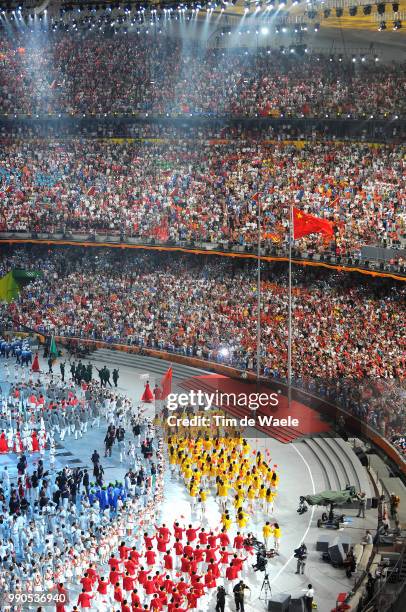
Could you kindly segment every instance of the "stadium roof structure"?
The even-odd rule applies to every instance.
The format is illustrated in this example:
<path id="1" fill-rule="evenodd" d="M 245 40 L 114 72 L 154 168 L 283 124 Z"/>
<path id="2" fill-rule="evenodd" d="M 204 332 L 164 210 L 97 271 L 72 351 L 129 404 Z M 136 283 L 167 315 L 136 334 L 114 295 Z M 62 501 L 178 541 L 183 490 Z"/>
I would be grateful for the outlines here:
<path id="1" fill-rule="evenodd" d="M 231 23 L 237 19 L 285 20 L 291 23 L 304 22 L 324 28 L 334 28 L 376 31 L 380 29 L 391 31 L 396 30 L 396 34 L 403 34 L 406 30 L 406 0 L 395 2 L 371 2 L 371 0 L 213 0 L 182 0 L 178 2 L 171 0 L 37 0 L 0 0 L 0 12 L 16 10 L 20 7 L 24 11 L 34 11 L 38 14 L 46 10 L 50 12 L 59 11 L 91 10 L 95 11 L 112 10 L 120 10 L 132 13 L 143 12 L 169 13 L 184 18 L 193 11 L 197 19 L 205 19 L 208 14 L 217 18 L 222 15 Z M 382 23 L 386 24 L 381 28 Z"/>

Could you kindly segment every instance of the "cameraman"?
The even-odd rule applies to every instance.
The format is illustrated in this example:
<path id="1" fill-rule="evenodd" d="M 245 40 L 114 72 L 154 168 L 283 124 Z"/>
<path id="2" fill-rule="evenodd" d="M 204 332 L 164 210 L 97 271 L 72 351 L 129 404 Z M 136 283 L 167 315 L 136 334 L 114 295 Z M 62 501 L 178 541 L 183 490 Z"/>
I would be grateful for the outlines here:
<path id="1" fill-rule="evenodd" d="M 257 563 L 252 566 L 255 572 L 258 571 L 265 571 L 265 568 L 267 564 L 266 552 L 260 550 L 260 551 L 257 552 L 256 558 L 256 562 Z"/>
<path id="2" fill-rule="evenodd" d="M 235 603 L 237 612 L 245 612 L 244 603 L 244 593 L 245 589 L 249 589 L 249 588 L 241 579 L 240 581 L 233 589 Z"/>
<path id="3" fill-rule="evenodd" d="M 294 550 L 294 557 L 297 558 L 297 563 L 296 574 L 300 574 L 300 572 L 303 576 L 306 563 L 307 555 L 307 548 L 306 546 L 303 542 L 299 548 Z"/>
<path id="4" fill-rule="evenodd" d="M 307 506 L 305 502 L 305 498 L 302 496 L 301 495 L 299 502 L 299 506 L 297 510 L 297 511 L 300 515 L 304 514 L 307 510 L 308 509 Z"/>

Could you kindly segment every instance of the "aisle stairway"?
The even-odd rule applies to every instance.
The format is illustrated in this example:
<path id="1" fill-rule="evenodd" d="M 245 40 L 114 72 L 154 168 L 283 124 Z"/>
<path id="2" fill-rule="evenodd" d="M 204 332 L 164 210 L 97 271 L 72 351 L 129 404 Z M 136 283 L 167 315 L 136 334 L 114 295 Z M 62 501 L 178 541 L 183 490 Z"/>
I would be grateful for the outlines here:
<path id="1" fill-rule="evenodd" d="M 108 367 L 121 366 L 133 368 L 141 373 L 145 373 L 154 374 L 157 379 L 160 379 L 170 366 L 172 366 L 173 372 L 173 381 L 181 381 L 186 378 L 201 374 L 207 374 L 206 370 L 198 369 L 176 363 L 170 363 L 167 361 L 156 358 L 107 349 L 99 349 L 91 354 L 87 359 L 100 362 L 107 365 Z"/>

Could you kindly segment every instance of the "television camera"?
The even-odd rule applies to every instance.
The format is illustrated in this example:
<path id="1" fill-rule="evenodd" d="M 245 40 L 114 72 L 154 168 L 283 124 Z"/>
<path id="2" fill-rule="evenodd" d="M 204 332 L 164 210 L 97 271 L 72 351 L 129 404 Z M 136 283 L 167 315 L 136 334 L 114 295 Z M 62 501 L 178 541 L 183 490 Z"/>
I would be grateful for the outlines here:
<path id="1" fill-rule="evenodd" d="M 259 571 L 264 572 L 269 559 L 273 558 L 278 553 L 273 549 L 267 550 L 265 544 L 257 539 L 256 537 L 250 534 L 244 541 L 244 545 L 252 547 L 256 550 L 256 563 L 252 565 L 254 571 Z"/>
<path id="2" fill-rule="evenodd" d="M 313 506 L 324 506 L 329 507 L 328 512 L 323 512 L 317 522 L 317 526 L 332 529 L 339 529 L 345 518 L 345 514 L 338 514 L 334 512 L 334 508 L 353 502 L 356 498 L 356 494 L 355 487 L 347 485 L 346 489 L 339 491 L 331 491 L 329 490 L 316 494 L 304 496 L 300 496 L 299 501 L 298 514 L 304 514 L 307 510 L 307 504 Z"/>

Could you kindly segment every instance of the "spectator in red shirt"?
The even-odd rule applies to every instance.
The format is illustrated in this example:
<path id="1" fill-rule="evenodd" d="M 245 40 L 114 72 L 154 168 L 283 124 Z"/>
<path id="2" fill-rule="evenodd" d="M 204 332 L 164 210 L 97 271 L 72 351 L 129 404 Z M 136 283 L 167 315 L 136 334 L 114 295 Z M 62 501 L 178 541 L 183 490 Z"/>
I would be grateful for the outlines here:
<path id="1" fill-rule="evenodd" d="M 164 574 L 160 574 L 160 572 L 158 571 L 156 571 L 154 577 L 153 575 L 153 580 L 157 591 L 163 584 L 164 578 Z"/>
<path id="2" fill-rule="evenodd" d="M 138 564 L 141 554 L 137 551 L 135 547 L 132 547 L 130 552 L 129 554 L 129 558 L 137 564 Z"/>
<path id="3" fill-rule="evenodd" d="M 229 546 L 230 542 L 230 539 L 225 529 L 224 527 L 219 535 L 220 544 L 222 547 L 226 547 Z"/>
<path id="4" fill-rule="evenodd" d="M 205 588 L 202 582 L 200 582 L 200 577 L 197 577 L 196 580 L 195 584 L 193 584 L 193 587 L 196 593 L 199 598 L 203 596 L 205 592 Z"/>
<path id="5" fill-rule="evenodd" d="M 205 552 L 205 559 L 206 563 L 209 563 L 212 559 L 215 561 L 217 560 L 217 556 L 216 554 L 219 549 L 219 547 L 218 546 L 213 548 L 209 545 L 207 545 L 207 546 L 204 552 Z"/>
<path id="6" fill-rule="evenodd" d="M 195 528 L 192 527 L 192 524 L 190 524 L 188 529 L 186 531 L 187 542 L 193 542 L 196 538 L 199 531 L 201 527 Z"/>
<path id="7" fill-rule="evenodd" d="M 203 549 L 202 550 L 198 544 L 193 552 L 194 559 L 195 559 L 198 565 L 197 570 L 200 571 L 200 566 L 204 559 L 205 553 Z"/>
<path id="8" fill-rule="evenodd" d="M 237 576 L 238 578 L 238 574 L 242 571 L 243 563 L 248 559 L 246 558 L 248 557 L 244 558 L 239 557 L 235 554 L 231 562 L 232 565 L 237 568 Z"/>
<path id="9" fill-rule="evenodd" d="M 182 576 L 181 578 L 178 584 L 177 583 L 177 588 L 178 592 L 183 596 L 189 587 L 189 584 L 185 582 L 184 578 Z"/>
<path id="10" fill-rule="evenodd" d="M 63 601 L 58 600 L 56 604 L 56 612 L 66 612 L 66 610 L 65 606 L 69 604 L 69 596 L 68 592 L 64 587 L 63 583 L 59 583 L 57 587 L 57 594 L 63 596 Z"/>
<path id="11" fill-rule="evenodd" d="M 130 576 L 129 572 L 126 572 L 125 576 L 123 578 L 123 589 L 126 591 L 132 591 L 134 588 L 134 578 Z"/>
<path id="12" fill-rule="evenodd" d="M 127 546 L 126 547 L 125 542 L 121 542 L 121 544 L 119 547 L 119 552 L 120 560 L 122 561 L 126 560 L 131 549 L 132 548 Z"/>
<path id="13" fill-rule="evenodd" d="M 88 569 L 86 570 L 87 572 L 88 577 L 91 578 L 92 581 L 92 585 L 94 585 L 98 577 L 98 575 L 94 567 L 94 563 L 90 563 Z"/>
<path id="14" fill-rule="evenodd" d="M 208 567 L 208 571 L 210 571 L 213 575 L 215 578 L 219 578 L 220 576 L 219 564 L 214 562 L 210 562 Z"/>
<path id="15" fill-rule="evenodd" d="M 112 553 L 108 562 L 108 563 L 111 569 L 113 567 L 118 568 L 120 564 L 120 560 L 116 558 L 115 559 L 114 553 Z"/>
<path id="16" fill-rule="evenodd" d="M 212 572 L 211 571 L 207 571 L 204 578 L 205 584 L 206 587 L 211 589 L 216 587 L 216 580 Z"/>
<path id="17" fill-rule="evenodd" d="M 127 600 L 124 600 L 121 605 L 121 612 L 131 612 L 131 608 L 128 604 Z"/>
<path id="18" fill-rule="evenodd" d="M 223 568 L 224 566 L 229 564 L 229 559 L 230 557 L 233 553 L 229 551 L 226 550 L 225 547 L 223 547 L 220 552 L 220 563 L 222 564 Z"/>
<path id="19" fill-rule="evenodd" d="M 151 570 L 146 571 L 142 565 L 138 574 L 138 582 L 142 585 L 144 586 L 146 582 L 148 574 L 152 573 L 151 572 Z"/>
<path id="20" fill-rule="evenodd" d="M 119 580 L 120 576 L 122 576 L 122 573 L 118 572 L 116 568 L 114 566 L 110 572 L 109 577 L 110 584 L 115 585 Z"/>
<path id="21" fill-rule="evenodd" d="M 196 560 L 192 557 L 189 557 L 190 564 L 189 569 L 189 574 L 196 573 L 197 573 L 198 569 L 198 564 Z"/>
<path id="22" fill-rule="evenodd" d="M 150 603 L 150 610 L 152 611 L 156 611 L 163 610 L 163 604 L 157 593 L 155 593 Z"/>
<path id="23" fill-rule="evenodd" d="M 192 587 L 194 587 L 198 584 L 200 583 L 201 577 L 201 576 L 194 572 L 193 572 L 190 577 Z"/>
<path id="24" fill-rule="evenodd" d="M 93 583 L 92 579 L 89 577 L 87 572 L 86 572 L 80 582 L 82 585 L 83 590 L 88 593 L 92 591 Z"/>
<path id="25" fill-rule="evenodd" d="M 213 548 L 216 546 L 217 542 L 217 540 L 219 536 L 214 534 L 215 533 L 211 532 L 210 533 L 208 537 L 208 544 Z"/>
<path id="26" fill-rule="evenodd" d="M 184 528 L 180 526 L 178 522 L 175 522 L 173 526 L 174 530 L 174 535 L 175 539 L 177 539 L 182 540 L 185 529 Z"/>
<path id="27" fill-rule="evenodd" d="M 144 586 L 146 597 L 146 603 L 149 605 L 152 599 L 152 597 L 156 590 L 156 587 L 154 582 L 151 577 L 152 576 L 148 576 Z"/>
<path id="28" fill-rule="evenodd" d="M 105 579 L 104 577 L 100 577 L 98 582 L 97 591 L 101 596 L 103 596 L 107 595 L 108 584 Z"/>
<path id="29" fill-rule="evenodd" d="M 207 545 L 208 541 L 208 535 L 206 532 L 204 527 L 202 527 L 198 536 L 199 540 L 201 545 Z"/>
<path id="30" fill-rule="evenodd" d="M 147 565 L 151 566 L 155 565 L 156 559 L 156 555 L 155 551 L 153 551 L 152 547 L 149 547 L 145 554 Z"/>
<path id="31" fill-rule="evenodd" d="M 116 582 L 114 588 L 114 596 L 113 594 L 114 601 L 121 603 L 122 603 L 123 599 L 123 596 L 121 587 L 119 582 Z"/>
<path id="32" fill-rule="evenodd" d="M 199 599 L 196 593 L 192 588 L 191 590 L 186 593 L 187 600 L 188 604 L 188 609 L 197 609 L 198 599 Z"/>
<path id="33" fill-rule="evenodd" d="M 92 607 L 91 606 L 91 599 L 93 599 L 93 595 L 89 595 L 83 588 L 82 591 L 79 596 L 78 598 L 77 605 L 81 607 L 83 609 Z"/>
<path id="34" fill-rule="evenodd" d="M 237 535 L 235 536 L 233 544 L 233 548 L 238 550 L 243 548 L 244 542 L 244 538 L 239 531 L 238 533 L 237 531 Z"/>
<path id="35" fill-rule="evenodd" d="M 176 564 L 176 568 L 179 568 L 180 564 L 181 558 L 183 555 L 183 546 L 179 539 L 176 539 L 174 546 L 174 548 L 176 555 L 175 560 Z"/>
<path id="36" fill-rule="evenodd" d="M 169 574 L 167 574 L 163 583 L 164 588 L 167 593 L 171 593 L 174 587 L 174 583 Z"/>
<path id="37" fill-rule="evenodd" d="M 169 572 L 172 572 L 173 568 L 173 558 L 168 549 L 166 552 L 166 553 L 163 558 L 164 566 L 165 570 Z"/>
<path id="38" fill-rule="evenodd" d="M 192 546 L 191 546 L 189 542 L 187 542 L 187 543 L 184 547 L 183 552 L 185 556 L 189 557 L 193 556 L 193 550 L 194 550 Z"/>
<path id="39" fill-rule="evenodd" d="M 138 590 L 134 588 L 131 594 L 131 604 L 133 607 L 137 605 L 140 606 L 140 598 L 138 594 Z"/>
<path id="40" fill-rule="evenodd" d="M 158 596 L 161 601 L 163 606 L 166 606 L 168 603 L 167 593 L 166 592 L 164 586 L 159 587 Z"/>
<path id="41" fill-rule="evenodd" d="M 169 540 L 162 537 L 158 537 L 157 540 L 157 549 L 160 554 L 161 559 L 163 555 L 163 553 L 165 553 L 166 552 L 168 543 Z"/>
<path id="42" fill-rule="evenodd" d="M 153 546 L 153 541 L 155 538 L 155 536 L 149 536 L 147 532 L 145 532 L 144 535 L 144 542 L 147 549 L 152 548 Z"/>
<path id="43" fill-rule="evenodd" d="M 164 539 L 168 541 L 170 536 L 170 531 L 166 524 L 162 524 L 161 528 L 155 525 L 155 527 L 159 533 L 159 537 Z"/>
<path id="44" fill-rule="evenodd" d="M 234 565 L 231 564 L 227 567 L 225 575 L 227 580 L 228 580 L 231 582 L 235 580 L 236 580 L 238 573 L 238 568 Z"/>
<path id="45" fill-rule="evenodd" d="M 188 574 L 190 570 L 190 560 L 185 556 L 183 556 L 181 560 L 181 565 L 180 569 L 184 574 Z"/>
<path id="46" fill-rule="evenodd" d="M 124 566 L 129 575 L 132 576 L 136 573 L 135 572 L 137 564 L 130 558 L 125 562 Z"/>

